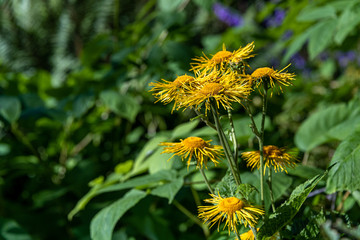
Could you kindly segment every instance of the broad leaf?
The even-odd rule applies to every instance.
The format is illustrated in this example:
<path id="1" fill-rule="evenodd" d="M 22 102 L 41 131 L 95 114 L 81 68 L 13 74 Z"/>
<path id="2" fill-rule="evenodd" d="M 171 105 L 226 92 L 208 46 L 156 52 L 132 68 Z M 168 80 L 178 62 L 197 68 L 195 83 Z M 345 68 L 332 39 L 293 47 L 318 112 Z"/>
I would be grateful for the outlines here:
<path id="1" fill-rule="evenodd" d="M 322 175 L 318 175 L 295 188 L 287 201 L 277 208 L 275 212 L 269 215 L 269 217 L 261 227 L 259 231 L 257 236 L 260 240 L 269 238 L 279 231 L 285 226 L 289 223 L 299 210 L 302 205 L 306 199 L 308 195 L 314 188 L 320 180 L 324 177 L 326 173 Z"/>
<path id="2" fill-rule="evenodd" d="M 360 190 L 360 132 L 356 132 L 350 136 L 344 141 L 339 145 L 331 161 L 331 165 L 337 163 L 329 172 L 326 189 L 328 193 L 332 193 L 338 191 L 348 190 L 351 191 Z"/>
<path id="3" fill-rule="evenodd" d="M 327 6 L 319 7 L 309 7 L 305 8 L 301 11 L 296 19 L 298 21 L 304 22 L 305 21 L 312 21 L 321 19 L 326 18 L 334 18 L 336 17 L 336 13 L 335 8 L 325 5 Z"/>
<path id="4" fill-rule="evenodd" d="M 21 104 L 18 98 L 9 96 L 0 96 L 0 114 L 4 119 L 10 123 L 13 123 L 17 121 L 20 116 L 21 112 Z"/>
<path id="5" fill-rule="evenodd" d="M 146 193 L 142 191 L 135 189 L 131 189 L 125 196 L 111 204 L 111 205 L 103 209 L 95 215 L 91 222 L 90 228 L 91 240 L 112 240 L 112 233 L 116 224 L 125 213 L 128 210 L 134 206 L 142 199 L 146 196 Z"/>
<path id="6" fill-rule="evenodd" d="M 346 10 L 342 12 L 338 22 L 337 31 L 334 39 L 336 43 L 340 45 L 351 32 L 359 25 L 360 21 L 359 15 L 360 13 L 358 9 L 355 12 L 352 6 L 347 6 Z"/>
<path id="7" fill-rule="evenodd" d="M 155 188 L 151 191 L 151 194 L 157 196 L 161 197 L 166 198 L 168 199 L 168 203 L 171 204 L 175 196 L 181 188 L 182 187 L 184 182 L 183 178 L 178 178 L 173 181 L 166 183 Z"/>
<path id="8" fill-rule="evenodd" d="M 328 20 L 319 22 L 311 28 L 311 32 L 309 40 L 308 48 L 309 56 L 310 54 L 310 59 L 313 59 L 324 50 L 330 44 L 336 29 L 337 21 L 334 19 L 330 19 Z"/>
<path id="9" fill-rule="evenodd" d="M 172 135 L 171 138 L 173 139 L 186 138 L 192 136 L 191 133 L 194 128 L 199 124 L 199 120 L 195 120 L 193 121 L 189 121 L 191 122 L 184 123 L 178 126 L 172 131 Z"/>
<path id="10" fill-rule="evenodd" d="M 346 138 L 348 134 L 352 132 L 359 123 L 356 123 L 356 119 L 359 119 L 360 113 L 359 104 L 353 104 L 359 101 L 355 100 L 348 105 L 344 104 L 336 104 L 328 107 L 317 112 L 313 114 L 307 119 L 302 123 L 295 136 L 295 142 L 297 146 L 303 151 L 309 151 L 315 147 L 319 145 L 335 139 L 342 139 Z M 348 124 L 354 121 L 354 125 L 350 125 Z"/>

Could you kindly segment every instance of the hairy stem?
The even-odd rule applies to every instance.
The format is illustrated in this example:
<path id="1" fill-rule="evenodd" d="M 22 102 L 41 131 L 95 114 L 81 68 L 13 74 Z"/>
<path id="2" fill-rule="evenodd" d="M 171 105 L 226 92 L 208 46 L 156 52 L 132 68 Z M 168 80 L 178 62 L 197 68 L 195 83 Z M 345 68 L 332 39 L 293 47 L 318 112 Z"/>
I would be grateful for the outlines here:
<path id="1" fill-rule="evenodd" d="M 233 144 L 234 154 L 234 159 L 236 166 L 238 162 L 238 147 L 235 131 L 234 125 L 232 117 L 231 109 L 229 108 L 227 109 L 228 113 L 229 121 L 231 129 L 231 136 Z"/>
<path id="2" fill-rule="evenodd" d="M 240 185 L 241 183 L 241 178 L 236 164 L 230 149 L 230 147 L 225 135 L 220 124 L 220 122 L 216 108 L 216 105 L 212 103 L 211 106 L 211 110 L 214 118 L 215 124 L 217 130 L 221 145 L 223 146 L 225 155 L 229 163 L 230 168 L 237 185 Z"/>
<path id="3" fill-rule="evenodd" d="M 204 168 L 199 167 L 201 168 L 199 168 L 200 172 L 201 173 L 208 188 L 211 194 L 215 194 L 214 193 L 211 187 L 207 178 L 203 169 Z"/>

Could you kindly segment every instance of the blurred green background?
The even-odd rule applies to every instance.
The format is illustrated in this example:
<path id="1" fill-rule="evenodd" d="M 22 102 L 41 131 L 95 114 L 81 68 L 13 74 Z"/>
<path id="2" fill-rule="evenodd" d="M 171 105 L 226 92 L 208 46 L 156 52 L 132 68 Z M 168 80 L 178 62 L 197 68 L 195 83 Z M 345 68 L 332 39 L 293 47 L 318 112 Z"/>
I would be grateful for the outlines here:
<path id="1" fill-rule="evenodd" d="M 274 94 L 270 101 L 266 143 L 299 148 L 299 160 L 314 171 L 321 171 L 327 167 L 338 144 L 359 125 L 360 51 L 360 2 L 355 0 L 330 1 L 326 0 L 219 1 L 211 0 L 102 0 L 0 0 L 0 239 L 8 240 L 43 239 L 90 239 L 90 222 L 97 212 L 125 194 L 123 190 L 105 194 L 95 198 L 69 221 L 68 215 L 78 202 L 91 188 L 103 182 L 104 177 L 128 173 L 141 152 L 147 156 L 152 154 L 141 150 L 147 142 L 163 134 L 171 133 L 174 140 L 184 136 L 171 130 L 195 116 L 189 111 L 171 113 L 171 105 L 154 104 L 154 99 L 149 92 L 148 83 L 162 79 L 171 80 L 189 71 L 191 59 L 204 53 L 213 55 L 224 44 L 232 51 L 254 40 L 256 57 L 248 61 L 253 69 L 266 66 L 281 69 L 291 62 L 289 70 L 297 75 L 296 81 L 280 95 Z M 149 195 L 127 212 L 115 227 L 113 239 L 205 239 L 202 229 L 177 208 L 167 203 L 172 200 Z M 206 197 L 205 187 L 191 183 L 201 180 L 186 170 L 183 174 L 184 185 L 174 199 L 196 215 L 194 196 Z M 237 118 L 239 140 L 244 150 L 256 144 L 244 118 L 244 113 L 239 106 Z M 294 137 L 300 126 L 312 113 L 336 107 L 333 112 L 317 117 L 316 124 Z M 158 161 L 146 165 L 131 176 L 156 173 Z M 352 201 L 342 211 L 359 210 L 360 194 L 351 194 Z M 329 207 L 334 201 L 325 195 L 309 205 Z M 195 129 L 204 130 L 200 135 L 213 136 L 202 124 L 192 125 L 186 134 L 192 134 Z M 300 182 L 307 178 L 305 172 L 292 174 L 293 183 Z M 329 128 L 350 119 L 331 136 Z M 252 103 L 255 109 L 261 105 L 261 98 L 255 97 Z M 175 169 L 184 168 L 179 161 L 174 160 Z M 221 170 L 214 170 L 209 174 L 221 176 Z M 347 216 L 354 221 L 359 221 L 359 216 Z M 165 164 L 168 156 L 158 155 Z M 248 171 L 243 163 L 241 171 Z M 338 105 L 348 110 L 338 110 Z M 160 164 L 159 169 L 167 168 Z M 283 191 L 286 196 L 287 185 Z"/>

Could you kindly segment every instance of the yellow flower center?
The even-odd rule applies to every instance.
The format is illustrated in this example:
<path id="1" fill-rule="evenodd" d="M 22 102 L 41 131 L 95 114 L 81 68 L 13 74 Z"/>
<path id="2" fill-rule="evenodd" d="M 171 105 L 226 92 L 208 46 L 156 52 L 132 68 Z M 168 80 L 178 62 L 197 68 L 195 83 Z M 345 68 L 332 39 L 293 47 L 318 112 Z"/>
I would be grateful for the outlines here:
<path id="1" fill-rule="evenodd" d="M 190 137 L 186 138 L 186 139 L 182 141 L 183 145 L 188 148 L 203 148 L 207 146 L 207 145 L 206 141 L 201 138 L 197 137 Z"/>
<path id="2" fill-rule="evenodd" d="M 267 157 L 276 158 L 280 157 L 284 154 L 283 153 L 277 146 L 270 145 L 268 146 L 264 146 L 263 151 L 264 151 L 264 155 Z"/>
<path id="3" fill-rule="evenodd" d="M 254 71 L 251 75 L 253 78 L 260 78 L 268 76 L 270 76 L 273 72 L 274 74 L 275 70 L 271 68 L 267 67 L 262 67 L 264 68 L 259 68 Z"/>
<path id="4" fill-rule="evenodd" d="M 191 76 L 185 75 L 183 75 L 178 77 L 173 81 L 173 85 L 177 87 L 181 87 L 184 84 L 188 83 L 188 82 L 193 80 L 194 78 Z"/>
<path id="5" fill-rule="evenodd" d="M 232 56 L 232 53 L 228 51 L 221 51 L 217 52 L 212 58 L 211 61 L 215 62 L 217 64 L 221 63 L 222 61 L 226 60 Z"/>
<path id="6" fill-rule="evenodd" d="M 239 199 L 235 197 L 229 197 L 231 198 L 226 198 L 221 201 L 218 206 L 218 210 L 222 212 L 225 212 L 229 214 L 232 214 L 237 211 L 243 209 L 245 205 L 244 202 Z"/>
<path id="7" fill-rule="evenodd" d="M 206 96 L 212 97 L 211 96 L 217 95 L 223 91 L 224 89 L 224 88 L 221 84 L 217 83 L 208 83 L 199 91 Z"/>

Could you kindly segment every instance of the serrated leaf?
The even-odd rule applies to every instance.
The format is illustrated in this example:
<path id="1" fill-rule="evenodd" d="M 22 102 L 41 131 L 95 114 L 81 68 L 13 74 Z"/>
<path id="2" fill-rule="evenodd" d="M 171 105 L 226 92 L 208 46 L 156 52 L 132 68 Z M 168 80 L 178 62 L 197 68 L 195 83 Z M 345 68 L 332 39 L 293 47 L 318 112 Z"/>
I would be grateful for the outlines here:
<path id="1" fill-rule="evenodd" d="M 327 142 L 334 139 L 343 139 L 356 128 L 356 125 L 348 125 L 351 119 L 357 119 L 360 114 L 358 105 L 352 104 L 351 103 L 347 105 L 345 104 L 336 104 L 332 105 L 313 114 L 304 121 L 298 130 L 295 136 L 295 144 L 303 151 L 308 151 L 319 145 Z M 344 129 L 342 131 L 338 126 L 340 126 Z M 335 136 L 337 132 L 340 136 Z"/>
<path id="2" fill-rule="evenodd" d="M 259 191 L 252 185 L 248 183 L 243 183 L 238 186 L 237 191 L 241 196 L 251 202 L 255 202 L 254 198 L 254 194 L 259 193 Z"/>
<path id="3" fill-rule="evenodd" d="M 218 183 L 214 189 L 214 193 L 216 194 L 218 193 L 223 197 L 227 197 L 234 196 L 236 192 L 237 188 L 237 185 L 232 174 L 230 170 L 228 170 L 225 175 L 219 183 Z"/>
<path id="4" fill-rule="evenodd" d="M 300 240 L 304 239 L 311 240 L 321 240 L 320 231 L 320 227 L 326 220 L 323 210 L 319 214 L 315 215 L 311 215 L 308 223 L 301 231 L 299 235 L 296 238 L 296 240 Z"/>
<path id="5" fill-rule="evenodd" d="M 0 96 L 0 114 L 4 119 L 10 123 L 13 123 L 17 121 L 20 116 L 21 112 L 21 104 L 18 98 L 10 96 Z"/>
<path id="6" fill-rule="evenodd" d="M 308 7 L 303 9 L 299 14 L 296 19 L 296 20 L 301 22 L 308 21 L 312 21 L 321 19 L 326 18 L 335 18 L 336 16 L 336 11 L 333 7 L 325 5 L 326 6 L 318 7 Z"/>
<path id="7" fill-rule="evenodd" d="M 311 33 L 309 39 L 308 50 L 310 57 L 310 59 L 313 59 L 325 49 L 331 42 L 333 36 L 335 32 L 337 23 L 337 20 L 333 19 L 328 20 L 319 22 L 310 29 Z"/>
<path id="8" fill-rule="evenodd" d="M 278 207 L 274 213 L 270 214 L 269 218 L 265 221 L 263 225 L 261 226 L 257 236 L 260 240 L 269 238 L 279 231 L 285 226 L 289 223 L 299 210 L 308 195 L 314 188 L 317 184 L 324 176 L 327 172 L 322 175 L 318 175 L 302 184 L 296 187 L 291 194 L 288 200 L 279 207 Z"/>
<path id="9" fill-rule="evenodd" d="M 337 191 L 349 190 L 350 191 L 360 190 L 360 132 L 355 132 L 339 145 L 334 154 L 330 164 L 332 165 L 337 163 L 329 172 L 329 176 L 327 181 L 326 190 L 329 193 L 333 193 Z"/>
<path id="10" fill-rule="evenodd" d="M 112 233 L 114 228 L 116 224 L 120 219 L 126 212 L 128 210 L 134 206 L 142 199 L 146 196 L 146 193 L 142 191 L 136 189 L 132 189 L 123 197 L 113 203 L 109 206 L 103 209 L 95 215 L 91 222 L 90 227 L 91 240 L 112 240 Z"/>

